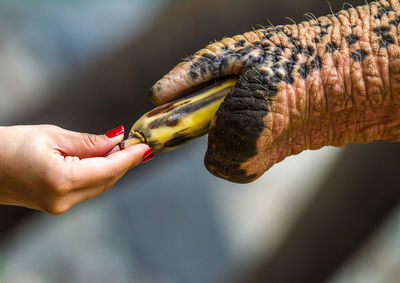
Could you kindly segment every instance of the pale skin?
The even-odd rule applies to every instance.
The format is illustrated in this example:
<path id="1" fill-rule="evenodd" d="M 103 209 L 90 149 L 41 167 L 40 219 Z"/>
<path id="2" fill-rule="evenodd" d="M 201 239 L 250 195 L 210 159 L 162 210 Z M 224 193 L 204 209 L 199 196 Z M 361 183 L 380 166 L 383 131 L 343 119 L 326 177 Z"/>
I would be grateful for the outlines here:
<path id="1" fill-rule="evenodd" d="M 22 126 L 0 127 L 0 204 L 20 206 L 39 210 L 56 215 L 62 214 L 72 207 L 107 191 L 130 169 L 141 163 L 149 151 L 149 146 L 141 144 L 121 150 L 117 146 L 123 139 L 123 133 L 111 138 L 105 135 L 96 135 L 69 131 L 52 125 L 40 125 L 36 126 Z"/>

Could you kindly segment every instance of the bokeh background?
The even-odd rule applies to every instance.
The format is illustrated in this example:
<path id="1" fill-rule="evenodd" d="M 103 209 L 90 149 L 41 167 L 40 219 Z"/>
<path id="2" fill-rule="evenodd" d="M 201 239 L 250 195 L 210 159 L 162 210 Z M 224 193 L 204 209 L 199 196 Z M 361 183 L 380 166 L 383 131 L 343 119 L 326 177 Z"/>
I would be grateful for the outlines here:
<path id="1" fill-rule="evenodd" d="M 261 178 L 252 184 L 238 185 L 219 180 L 208 173 L 203 166 L 203 155 L 206 149 L 206 138 L 201 138 L 173 152 L 158 155 L 154 160 L 132 170 L 109 192 L 77 206 L 62 216 L 52 216 L 22 208 L 0 206 L 1 282 L 34 283 L 73 282 L 156 282 L 200 283 L 211 282 L 325 282 L 331 283 L 358 282 L 400 282 L 400 179 L 399 145 L 380 142 L 364 145 L 351 145 L 345 148 L 327 148 L 317 151 L 308 151 L 277 164 Z M 0 125 L 49 123 L 73 130 L 101 134 L 121 124 L 127 128 L 151 106 L 146 93 L 150 86 L 183 58 L 215 40 L 247 31 L 258 25 L 281 24 L 304 20 L 304 14 L 324 15 L 331 12 L 327 2 L 319 0 L 112 0 L 77 0 L 73 1 L 29 0 L 1 0 L 0 5 Z M 332 11 L 342 9 L 342 1 L 331 1 Z M 357 5 L 365 2 L 345 0 L 350 4 Z"/>

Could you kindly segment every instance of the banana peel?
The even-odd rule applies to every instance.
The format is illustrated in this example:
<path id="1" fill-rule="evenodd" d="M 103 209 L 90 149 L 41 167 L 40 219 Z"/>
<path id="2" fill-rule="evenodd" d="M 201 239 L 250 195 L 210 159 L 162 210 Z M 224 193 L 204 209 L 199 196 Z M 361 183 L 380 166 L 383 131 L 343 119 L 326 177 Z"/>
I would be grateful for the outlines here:
<path id="1" fill-rule="evenodd" d="M 198 91 L 193 94 L 159 106 L 148 112 L 135 122 L 130 131 L 128 138 L 120 144 L 121 149 L 141 143 L 145 143 L 152 147 L 154 152 L 158 152 L 169 151 L 179 147 L 196 138 L 208 133 L 210 124 L 213 117 L 223 100 L 230 92 L 238 80 L 238 77 L 230 77 L 214 83 L 205 88 Z"/>

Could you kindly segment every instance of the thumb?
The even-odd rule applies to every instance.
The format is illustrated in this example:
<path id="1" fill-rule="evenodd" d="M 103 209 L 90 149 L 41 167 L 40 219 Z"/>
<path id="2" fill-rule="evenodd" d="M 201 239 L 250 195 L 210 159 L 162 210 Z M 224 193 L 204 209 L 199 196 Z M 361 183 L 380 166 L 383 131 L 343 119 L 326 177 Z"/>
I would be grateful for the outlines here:
<path id="1" fill-rule="evenodd" d="M 60 137 L 59 143 L 60 149 L 64 155 L 69 156 L 76 156 L 80 158 L 100 157 L 104 156 L 108 153 L 117 145 L 123 140 L 124 136 L 124 126 L 120 126 L 102 135 L 97 135 L 85 133 L 69 131 L 67 129 Z"/>

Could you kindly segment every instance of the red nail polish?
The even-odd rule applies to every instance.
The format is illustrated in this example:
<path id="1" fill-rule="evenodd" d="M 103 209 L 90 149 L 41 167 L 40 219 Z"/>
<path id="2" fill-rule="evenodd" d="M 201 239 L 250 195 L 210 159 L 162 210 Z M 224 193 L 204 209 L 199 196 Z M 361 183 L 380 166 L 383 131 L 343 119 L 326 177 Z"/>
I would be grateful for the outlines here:
<path id="1" fill-rule="evenodd" d="M 144 153 L 143 158 L 144 159 L 150 155 L 153 151 L 153 148 L 151 147 Z"/>
<path id="2" fill-rule="evenodd" d="M 152 154 L 150 154 L 146 157 L 144 157 L 141 163 L 144 163 L 153 159 L 154 159 L 155 155 L 154 157 L 154 154 L 150 153 Z"/>
<path id="3" fill-rule="evenodd" d="M 109 131 L 105 134 L 108 138 L 112 138 L 120 135 L 124 133 L 124 127 L 122 126 L 120 126 L 116 128 Z"/>

